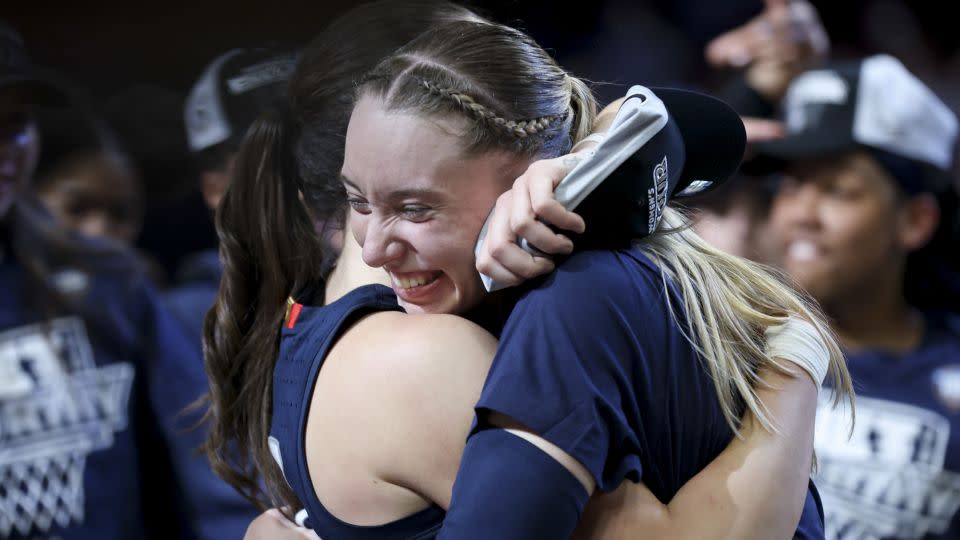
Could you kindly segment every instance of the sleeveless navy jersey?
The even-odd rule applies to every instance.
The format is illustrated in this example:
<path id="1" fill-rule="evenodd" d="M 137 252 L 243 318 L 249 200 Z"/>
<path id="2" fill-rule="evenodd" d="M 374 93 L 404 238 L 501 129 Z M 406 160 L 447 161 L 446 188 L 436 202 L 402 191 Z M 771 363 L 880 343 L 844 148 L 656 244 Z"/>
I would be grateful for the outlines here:
<path id="1" fill-rule="evenodd" d="M 504 326 L 495 360 L 477 406 L 479 426 L 488 411 L 500 412 L 528 426 L 576 458 L 591 472 L 600 490 L 612 491 L 624 480 L 642 481 L 664 503 L 724 449 L 734 436 L 721 411 L 713 383 L 701 359 L 685 336 L 682 299 L 671 285 L 667 293 L 661 271 L 638 249 L 615 251 L 587 251 L 572 256 L 538 286 L 521 298 Z M 810 538 L 822 537 L 822 521 L 812 484 L 797 537 Z"/>
<path id="2" fill-rule="evenodd" d="M 331 304 L 322 307 L 296 306 L 282 332 L 279 356 L 274 371 L 273 403 L 271 433 L 269 444 L 272 453 L 282 469 L 285 479 L 304 506 L 308 516 L 304 524 L 315 531 L 321 538 L 342 540 L 419 539 L 433 538 L 440 527 L 445 513 L 441 508 L 434 506 L 396 521 L 378 526 L 358 526 L 341 521 L 326 510 L 317 497 L 310 479 L 306 460 L 305 437 L 307 415 L 318 374 L 329 351 L 343 331 L 364 315 L 381 311 L 402 311 L 392 290 L 382 285 L 368 285 L 354 290 Z"/>
<path id="3" fill-rule="evenodd" d="M 817 478 L 826 508 L 828 538 L 937 539 L 960 539 L 960 369 L 960 335 L 947 317 L 927 316 L 926 332 L 921 344 L 913 351 L 901 355 L 875 350 L 866 350 L 845 355 L 857 394 L 855 427 L 850 437 L 849 411 L 832 409 L 824 400 L 819 407 L 816 428 L 816 447 L 819 463 Z"/>
<path id="4" fill-rule="evenodd" d="M 81 305 L 81 314 L 69 312 L 46 318 L 45 305 L 30 309 L 24 269 L 0 246 L 0 372 L 0 539 L 135 540 L 154 537 L 199 538 L 240 537 L 254 514 L 247 504 L 244 523 L 230 521 L 234 507 L 225 502 L 238 499 L 229 486 L 214 476 L 205 458 L 194 452 L 203 431 L 187 432 L 189 425 L 178 415 L 207 389 L 199 348 L 191 345 L 142 275 L 123 264 L 107 272 L 65 268 L 53 272 L 52 279 L 59 291 Z"/>

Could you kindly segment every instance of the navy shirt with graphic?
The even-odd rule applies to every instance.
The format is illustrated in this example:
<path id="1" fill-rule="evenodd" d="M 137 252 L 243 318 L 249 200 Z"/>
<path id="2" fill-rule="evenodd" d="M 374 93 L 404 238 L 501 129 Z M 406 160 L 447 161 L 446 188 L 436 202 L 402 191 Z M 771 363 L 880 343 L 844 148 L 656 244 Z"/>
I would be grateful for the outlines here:
<path id="1" fill-rule="evenodd" d="M 667 288 L 659 268 L 638 249 L 615 251 L 587 251 L 573 256 L 518 302 L 503 331 L 496 357 L 476 409 L 481 420 L 490 411 L 500 412 L 530 427 L 577 459 L 591 472 L 601 490 L 614 490 L 623 480 L 641 481 L 663 502 L 668 502 L 680 488 L 724 449 L 734 436 L 721 411 L 713 382 L 702 361 L 684 334 L 686 324 L 682 319 L 682 300 L 672 285 Z M 816 537 L 823 534 L 812 487 L 798 537 Z"/>
<path id="2" fill-rule="evenodd" d="M 897 354 L 876 350 L 867 350 L 846 354 L 857 395 L 855 426 L 851 437 L 849 411 L 832 409 L 823 401 L 819 407 L 816 428 L 816 448 L 819 463 L 817 481 L 825 503 L 828 538 L 927 539 L 960 539 L 960 369 L 960 336 L 947 316 L 927 316 L 925 336 L 918 348 L 906 354 Z"/>
<path id="3" fill-rule="evenodd" d="M 241 523 L 232 490 L 214 475 L 204 457 L 195 452 L 202 431 L 192 435 L 179 412 L 207 389 L 198 347 L 192 346 L 171 316 L 161 306 L 155 292 L 133 268 L 100 273 L 62 267 L 54 272 L 54 283 L 82 307 L 83 316 L 69 313 L 48 317 L 49 304 L 32 307 L 23 267 L 0 250 L 0 393 L 0 538 L 60 538 L 66 540 L 118 540 L 156 537 L 195 538 L 240 538 L 254 513 L 248 507 Z"/>
<path id="4" fill-rule="evenodd" d="M 187 479 L 187 488 L 191 502 L 189 512 L 194 515 L 193 521 L 201 538 L 241 538 L 252 520 L 259 514 L 258 510 L 231 487 L 214 476 L 206 458 L 193 452 L 205 441 L 206 432 L 204 428 L 195 429 L 202 421 L 204 408 L 193 408 L 179 413 L 171 424 L 171 430 L 178 434 L 176 443 L 180 474 Z M 178 362 L 177 367 L 181 374 L 175 389 L 174 403 L 180 403 L 179 410 L 187 407 L 199 396 L 206 394 L 209 390 L 207 375 L 202 359 L 202 340 L 204 319 L 214 303 L 222 273 L 218 250 L 206 250 L 187 258 L 178 270 L 178 286 L 165 290 L 161 297 L 163 306 L 180 324 L 180 328 L 195 351 L 191 357 L 201 357 L 201 361 Z"/>

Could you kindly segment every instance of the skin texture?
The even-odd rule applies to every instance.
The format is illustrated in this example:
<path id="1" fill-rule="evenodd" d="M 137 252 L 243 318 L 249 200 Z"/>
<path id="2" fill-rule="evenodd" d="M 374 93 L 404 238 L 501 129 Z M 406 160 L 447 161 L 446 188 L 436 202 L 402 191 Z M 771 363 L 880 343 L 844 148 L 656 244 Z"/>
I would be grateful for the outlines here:
<path id="1" fill-rule="evenodd" d="M 922 335 L 922 321 L 907 305 L 903 295 L 903 282 L 907 255 L 929 242 L 940 220 L 936 200 L 929 193 L 907 197 L 899 192 L 894 179 L 866 152 L 856 151 L 832 158 L 798 163 L 789 170 L 773 203 L 771 214 L 771 228 L 775 236 L 779 263 L 798 284 L 818 300 L 832 319 L 841 342 L 848 349 L 869 346 L 904 352 L 916 345 Z"/>
<path id="2" fill-rule="evenodd" d="M 95 154 L 79 157 L 62 167 L 58 167 L 38 183 L 37 195 L 58 221 L 67 228 L 88 236 L 109 238 L 125 245 L 132 245 L 140 229 L 140 199 L 135 178 L 125 168 L 105 154 Z"/>
<path id="3" fill-rule="evenodd" d="M 473 252 L 463 248 L 473 244 L 494 201 L 530 163 L 506 154 L 488 153 L 477 156 L 464 156 L 454 135 L 459 131 L 461 119 L 425 119 L 401 112 L 389 111 L 375 98 L 362 97 L 356 106 L 348 130 L 342 174 L 352 210 L 352 227 L 356 241 L 363 247 L 363 259 L 366 264 L 387 270 L 402 305 L 411 312 L 461 314 L 480 303 L 485 291 L 476 270 Z M 403 280 L 426 280 L 426 285 L 412 288 L 404 286 Z"/>
<path id="4" fill-rule="evenodd" d="M 778 237 L 778 254 L 784 268 L 803 287 L 826 305 L 844 302 L 844 297 L 862 297 L 866 292 L 896 280 L 902 271 L 902 260 L 908 251 L 916 248 L 918 243 L 909 214 L 909 205 L 902 204 L 893 179 L 864 152 L 849 153 L 839 159 L 814 161 L 797 165 L 786 174 L 774 202 L 771 215 L 772 225 Z"/>
<path id="5" fill-rule="evenodd" d="M 359 321 L 341 337 L 326 360 L 314 394 L 307 429 L 307 456 L 315 489 L 322 503 L 341 519 L 358 524 L 383 524 L 426 507 L 429 501 L 446 508 L 475 402 L 496 346 L 490 336 L 464 319 L 439 315 L 411 317 L 395 313 L 377 313 Z M 661 503 L 641 484 L 624 483 L 616 492 L 592 498 L 576 538 L 635 538 L 637 531 L 649 531 L 654 538 L 756 538 L 789 537 L 796 525 L 809 473 L 816 388 L 806 375 L 763 374 L 768 386 L 760 394 L 782 434 L 767 433 L 749 416 L 743 422 L 744 439 L 735 439 L 719 457 L 687 484 L 668 505 Z M 391 168 L 363 166 L 362 159 L 376 160 L 383 150 L 350 154 L 352 140 L 348 139 L 347 162 L 343 170 L 354 208 L 347 223 L 361 243 L 382 234 L 373 227 L 392 229 L 384 251 L 398 257 L 424 257 L 426 233 L 402 222 L 404 216 L 390 205 L 380 211 L 371 200 L 383 196 L 357 176 L 366 173 L 390 180 L 392 187 L 436 178 L 422 172 L 436 170 L 431 158 L 443 155 L 442 140 L 431 139 L 433 156 L 416 155 L 406 163 L 409 149 L 398 143 Z M 360 270 L 361 248 L 348 241 L 326 290 L 328 302 L 365 282 L 378 281 L 383 274 Z M 262 514 L 251 526 L 246 538 L 310 538 L 309 531 L 293 527 L 275 512 Z M 381 109 L 377 122 L 403 121 L 409 130 L 393 131 L 383 144 L 415 140 L 418 131 L 430 132 L 438 122 L 392 118 Z M 503 418 L 500 424 L 548 453 L 577 474 L 580 465 L 544 440 Z M 547 160 L 552 162 L 522 176 L 520 187 L 555 185 L 553 178 L 562 177 L 563 160 Z M 509 231 L 512 215 L 505 211 L 498 217 Z M 471 200 L 476 204 L 498 198 L 488 194 Z M 470 194 L 471 185 L 445 183 Z M 533 188 L 530 200 L 541 200 L 540 188 Z M 372 255 L 364 245 L 361 256 L 366 263 Z M 593 486 L 588 474 L 582 482 L 589 491 Z M 352 133 L 373 137 L 377 130 Z M 467 236 L 460 248 L 472 245 L 473 239 Z M 446 293 L 457 300 L 456 288 Z"/>
<path id="6" fill-rule="evenodd" d="M 706 59 L 715 67 L 744 68 L 747 82 L 756 90 L 772 102 L 777 102 L 782 98 L 792 79 L 804 71 L 814 68 L 825 59 L 829 51 L 829 41 L 815 8 L 809 2 L 802 0 L 765 0 L 763 11 L 752 20 L 710 41 L 705 52 Z"/>

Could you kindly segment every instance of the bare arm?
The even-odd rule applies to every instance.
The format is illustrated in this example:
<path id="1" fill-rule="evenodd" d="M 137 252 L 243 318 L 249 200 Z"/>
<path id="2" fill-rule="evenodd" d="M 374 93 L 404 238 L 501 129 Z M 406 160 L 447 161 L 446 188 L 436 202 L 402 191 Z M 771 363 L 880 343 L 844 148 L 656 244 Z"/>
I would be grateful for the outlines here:
<path id="1" fill-rule="evenodd" d="M 769 433 L 749 414 L 743 418 L 743 439 L 734 438 L 727 448 L 703 470 L 683 486 L 666 506 L 641 484 L 624 483 L 615 493 L 596 495 L 585 510 L 576 538 L 619 539 L 635 538 L 639 530 L 648 538 L 734 539 L 767 538 L 790 538 L 796 528 L 803 507 L 813 452 L 813 435 L 817 390 L 812 380 L 805 375 L 791 376 L 766 371 L 763 379 L 774 388 L 763 388 L 758 392 L 780 432 Z"/>

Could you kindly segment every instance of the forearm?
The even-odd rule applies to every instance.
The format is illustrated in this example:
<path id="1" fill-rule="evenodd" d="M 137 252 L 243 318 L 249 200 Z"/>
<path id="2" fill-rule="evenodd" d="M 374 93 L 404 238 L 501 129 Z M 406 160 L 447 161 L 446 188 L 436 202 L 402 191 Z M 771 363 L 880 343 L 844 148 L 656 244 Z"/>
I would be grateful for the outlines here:
<path id="1" fill-rule="evenodd" d="M 625 100 L 625 96 L 610 103 L 599 112 L 594 122 L 592 133 L 603 133 L 607 131 L 615 118 L 617 113 Z"/>
<path id="2" fill-rule="evenodd" d="M 795 377 L 768 373 L 763 378 L 774 387 L 757 390 L 779 433 L 770 433 L 751 415 L 745 416 L 741 439 L 735 438 L 719 456 L 680 490 L 667 507 L 670 517 L 687 538 L 790 538 L 795 530 L 803 508 L 812 462 L 817 389 L 810 378 L 802 374 Z"/>
<path id="3" fill-rule="evenodd" d="M 742 438 L 734 438 L 727 448 L 704 469 L 684 485 L 668 504 L 662 504 L 645 486 L 625 483 L 615 492 L 596 497 L 590 501 L 575 537 L 610 540 L 635 538 L 641 530 L 645 538 L 718 539 L 791 538 L 797 526 L 805 499 L 813 450 L 813 432 L 816 407 L 816 388 L 810 378 L 804 375 L 792 377 L 767 372 L 763 379 L 773 387 L 757 391 L 780 433 L 767 432 L 753 416 L 744 417 Z"/>

